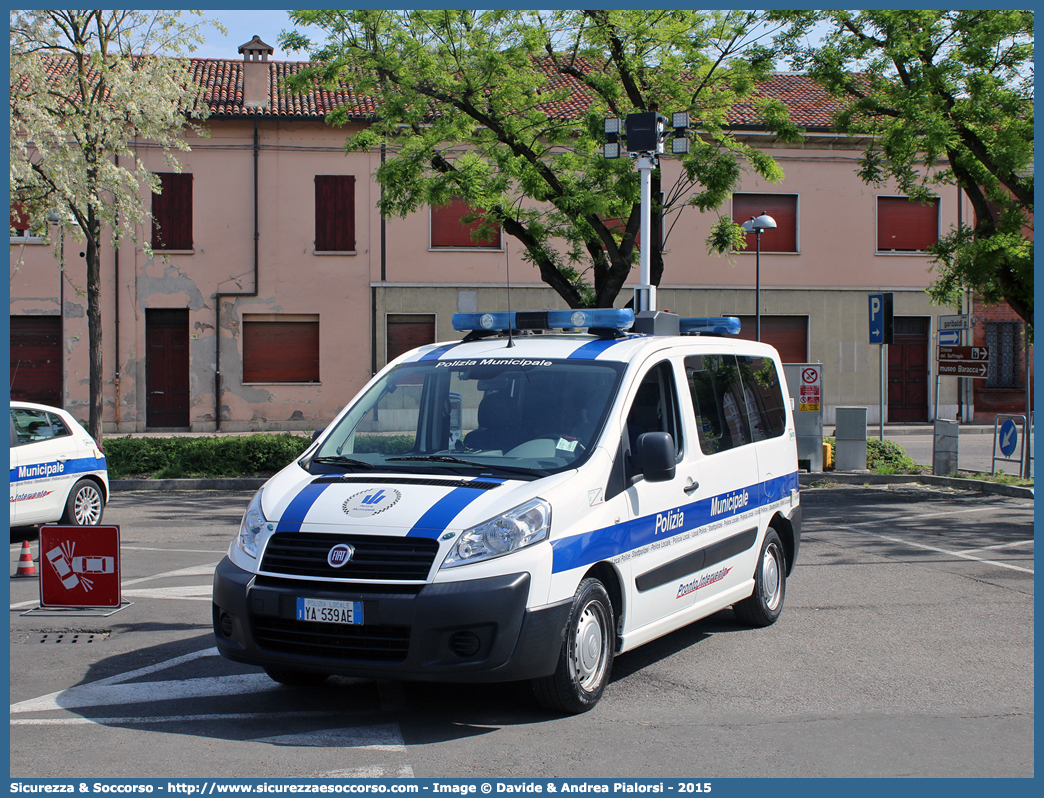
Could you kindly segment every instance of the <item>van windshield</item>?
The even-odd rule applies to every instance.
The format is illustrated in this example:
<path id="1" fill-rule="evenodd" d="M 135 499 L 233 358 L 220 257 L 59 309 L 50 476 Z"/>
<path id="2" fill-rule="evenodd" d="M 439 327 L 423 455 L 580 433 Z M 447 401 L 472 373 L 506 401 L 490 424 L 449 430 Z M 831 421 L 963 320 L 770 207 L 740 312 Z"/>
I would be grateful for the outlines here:
<path id="1" fill-rule="evenodd" d="M 307 466 L 312 473 L 371 469 L 463 473 L 499 471 L 533 478 L 576 466 L 593 447 L 608 412 L 624 367 L 624 363 L 542 359 L 521 357 L 408 363 L 389 371 L 362 396 L 329 432 Z"/>

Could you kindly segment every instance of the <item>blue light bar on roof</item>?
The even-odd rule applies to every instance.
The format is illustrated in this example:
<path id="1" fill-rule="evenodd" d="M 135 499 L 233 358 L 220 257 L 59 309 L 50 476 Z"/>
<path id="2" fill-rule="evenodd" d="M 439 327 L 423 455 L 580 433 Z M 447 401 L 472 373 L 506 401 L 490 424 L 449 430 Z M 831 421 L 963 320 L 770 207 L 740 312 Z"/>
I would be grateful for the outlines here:
<path id="1" fill-rule="evenodd" d="M 738 335 L 741 328 L 741 323 L 738 317 L 711 317 L 707 318 L 680 318 L 680 333 L 685 334 L 702 333 L 720 335 L 725 334 Z"/>
<path id="2" fill-rule="evenodd" d="M 594 328 L 604 328 L 622 330 L 630 329 L 634 322 L 634 312 L 630 309 L 589 309 L 585 310 L 558 310 L 479 313 L 453 313 L 452 322 L 453 329 L 457 331 L 476 331 L 505 332 L 509 329 L 516 330 L 540 330 Z"/>

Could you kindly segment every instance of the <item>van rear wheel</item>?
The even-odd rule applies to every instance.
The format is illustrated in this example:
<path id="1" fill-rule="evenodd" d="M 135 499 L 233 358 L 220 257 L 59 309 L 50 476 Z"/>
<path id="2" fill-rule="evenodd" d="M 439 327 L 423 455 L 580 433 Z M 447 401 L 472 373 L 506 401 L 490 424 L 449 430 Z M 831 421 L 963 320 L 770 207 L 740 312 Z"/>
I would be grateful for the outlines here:
<path id="1" fill-rule="evenodd" d="M 534 695 L 542 705 L 551 710 L 571 714 L 578 714 L 593 708 L 600 698 L 609 680 L 615 648 L 615 620 L 612 604 L 602 583 L 594 578 L 587 578 L 581 582 L 575 594 L 556 671 L 552 675 L 533 680 Z"/>
<path id="2" fill-rule="evenodd" d="M 265 673 L 275 681 L 288 686 L 312 687 L 321 685 L 329 679 L 329 674 L 294 669 L 275 666 L 264 666 Z"/>
<path id="3" fill-rule="evenodd" d="M 780 615 L 785 597 L 786 579 L 786 562 L 782 544 L 777 532 L 769 526 L 754 573 L 755 584 L 753 594 L 748 598 L 734 605 L 734 613 L 741 622 L 753 627 L 766 627 L 775 622 Z"/>

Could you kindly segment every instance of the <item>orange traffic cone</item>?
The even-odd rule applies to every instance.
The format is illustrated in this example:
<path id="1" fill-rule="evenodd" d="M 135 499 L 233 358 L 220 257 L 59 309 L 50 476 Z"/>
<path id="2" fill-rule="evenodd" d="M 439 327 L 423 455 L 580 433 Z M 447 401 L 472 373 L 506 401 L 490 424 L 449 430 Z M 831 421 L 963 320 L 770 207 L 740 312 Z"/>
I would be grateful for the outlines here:
<path id="1" fill-rule="evenodd" d="M 15 577 L 34 577 L 38 575 L 29 545 L 27 541 L 23 541 L 18 565 Z"/>

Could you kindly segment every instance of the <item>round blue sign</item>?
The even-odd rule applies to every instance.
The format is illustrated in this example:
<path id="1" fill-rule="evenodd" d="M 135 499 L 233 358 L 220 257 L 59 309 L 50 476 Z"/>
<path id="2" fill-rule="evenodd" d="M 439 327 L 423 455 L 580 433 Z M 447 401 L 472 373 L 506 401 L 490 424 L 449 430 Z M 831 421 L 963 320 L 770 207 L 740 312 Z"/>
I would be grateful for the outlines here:
<path id="1" fill-rule="evenodd" d="M 1012 419 L 1008 419 L 1001 425 L 999 433 L 999 444 L 1000 450 L 1005 457 L 1010 457 L 1014 452 L 1017 445 L 1018 435 L 1016 424 Z"/>

